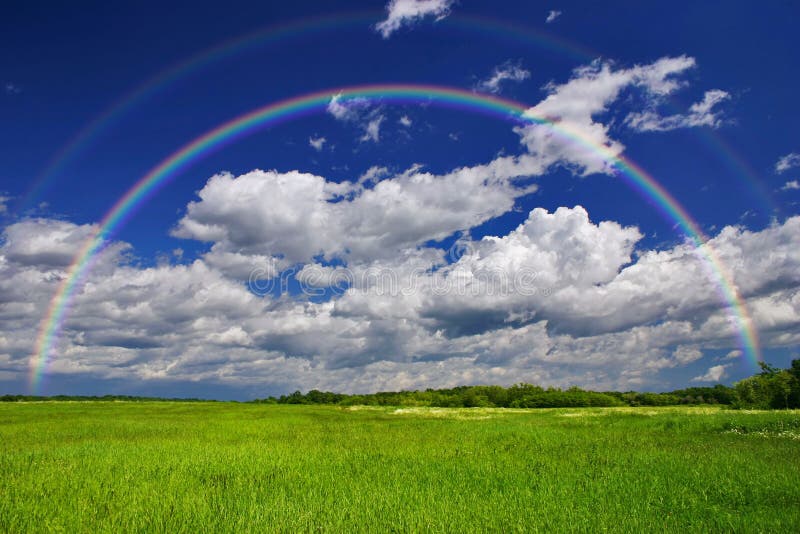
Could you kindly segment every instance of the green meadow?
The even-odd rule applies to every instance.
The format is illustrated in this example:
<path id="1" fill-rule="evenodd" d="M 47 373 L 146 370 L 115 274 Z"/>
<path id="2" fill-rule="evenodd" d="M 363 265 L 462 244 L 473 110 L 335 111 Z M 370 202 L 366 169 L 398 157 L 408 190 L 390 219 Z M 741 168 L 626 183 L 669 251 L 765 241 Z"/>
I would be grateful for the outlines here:
<path id="1" fill-rule="evenodd" d="M 800 532 L 800 411 L 736 411 L 713 407 L 543 409 L 539 410 L 301 406 L 217 403 L 125 402 L 35 402 L 0 404 L 0 532 L 411 532 L 530 531 L 712 532 Z"/>

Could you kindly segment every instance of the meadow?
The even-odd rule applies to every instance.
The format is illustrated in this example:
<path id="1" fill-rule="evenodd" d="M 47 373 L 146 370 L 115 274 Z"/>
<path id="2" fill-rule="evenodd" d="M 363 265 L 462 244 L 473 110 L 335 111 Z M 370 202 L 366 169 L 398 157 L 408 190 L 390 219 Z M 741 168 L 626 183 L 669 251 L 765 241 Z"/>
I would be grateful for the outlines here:
<path id="1" fill-rule="evenodd" d="M 0 532 L 384 532 L 555 531 L 800 532 L 800 411 L 736 411 L 713 407 L 667 407 L 558 409 L 414 408 L 264 405 L 229 403 L 115 402 L 25 402 L 0 404 Z"/>

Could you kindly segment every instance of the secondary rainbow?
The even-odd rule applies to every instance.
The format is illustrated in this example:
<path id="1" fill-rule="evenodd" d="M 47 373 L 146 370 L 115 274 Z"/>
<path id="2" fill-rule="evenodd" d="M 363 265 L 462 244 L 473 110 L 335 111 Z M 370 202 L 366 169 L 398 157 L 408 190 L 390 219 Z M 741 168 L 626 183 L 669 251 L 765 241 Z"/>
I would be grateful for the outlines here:
<path id="1" fill-rule="evenodd" d="M 19 203 L 18 212 L 34 206 L 36 202 L 66 167 L 80 155 L 94 145 L 109 128 L 151 98 L 201 70 L 226 59 L 254 49 L 327 32 L 346 29 L 351 32 L 360 30 L 367 32 L 385 15 L 381 9 L 304 18 L 259 28 L 211 46 L 163 69 L 125 93 L 76 132 L 51 158 L 33 181 L 28 191 Z M 588 62 L 601 55 L 539 28 L 520 26 L 506 21 L 460 14 L 454 14 L 437 24 L 443 28 L 491 35 L 495 38 L 518 40 L 581 62 Z"/>
<path id="2" fill-rule="evenodd" d="M 523 104 L 509 100 L 450 87 L 422 85 L 388 84 L 346 87 L 316 92 L 266 105 L 223 124 L 196 138 L 162 161 L 133 185 L 111 208 L 96 227 L 93 237 L 87 240 L 75 257 L 64 279 L 52 299 L 40 327 L 30 365 L 30 385 L 33 392 L 38 389 L 77 286 L 90 270 L 94 260 L 116 230 L 134 214 L 135 210 L 185 168 L 206 155 L 257 130 L 325 110 L 334 95 L 344 99 L 360 98 L 395 103 L 427 103 L 501 117 L 505 119 L 546 125 L 556 134 L 569 141 L 590 149 L 609 162 L 626 182 L 652 201 L 664 215 L 679 226 L 696 247 L 697 252 L 704 257 L 718 283 L 720 295 L 735 318 L 740 346 L 753 367 L 760 358 L 758 339 L 753 323 L 728 271 L 706 240 L 700 228 L 672 195 L 651 176 L 629 159 L 614 154 L 607 147 L 595 144 L 580 133 L 566 125 L 533 116 Z"/>
<path id="3" fill-rule="evenodd" d="M 32 183 L 30 188 L 18 204 L 17 210 L 21 212 L 35 204 L 37 200 L 64 170 L 66 166 L 100 139 L 101 134 L 148 99 L 205 68 L 223 60 L 253 49 L 326 32 L 345 29 L 349 31 L 368 31 L 386 14 L 381 10 L 369 10 L 305 18 L 260 28 L 214 45 L 160 71 L 125 94 L 89 122 L 58 150 Z M 494 39 L 518 41 L 584 63 L 600 58 L 603 54 L 540 28 L 520 25 L 503 20 L 462 14 L 453 14 L 436 24 L 440 28 L 489 35 Z M 763 182 L 744 160 L 728 147 L 720 135 L 709 129 L 699 129 L 700 136 L 752 193 L 767 216 L 781 211 Z M 681 105 L 672 104 L 677 113 Z"/>

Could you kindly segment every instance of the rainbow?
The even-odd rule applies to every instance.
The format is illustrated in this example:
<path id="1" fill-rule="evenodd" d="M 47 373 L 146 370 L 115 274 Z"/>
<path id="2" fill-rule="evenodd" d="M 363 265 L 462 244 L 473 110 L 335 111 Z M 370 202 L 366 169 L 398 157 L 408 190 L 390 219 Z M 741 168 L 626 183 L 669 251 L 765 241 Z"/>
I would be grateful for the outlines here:
<path id="1" fill-rule="evenodd" d="M 221 42 L 199 52 L 158 72 L 123 95 L 97 115 L 69 139 L 52 157 L 31 183 L 29 190 L 19 202 L 16 211 L 21 212 L 34 204 L 64 171 L 68 164 L 96 143 L 104 132 L 150 98 L 205 68 L 241 53 L 292 39 L 343 29 L 367 31 L 386 14 L 381 10 L 367 10 L 304 18 L 264 27 Z M 601 53 L 537 27 L 525 26 L 494 18 L 464 14 L 453 14 L 436 24 L 439 29 L 466 32 L 475 35 L 490 35 L 494 39 L 520 42 L 583 63 L 602 57 Z M 697 129 L 709 148 L 717 154 L 726 167 L 748 187 L 753 198 L 758 199 L 765 214 L 779 213 L 780 209 L 755 171 L 727 145 L 720 135 L 707 129 Z M 678 111 L 682 107 L 673 102 L 671 107 Z"/>
<path id="2" fill-rule="evenodd" d="M 68 164 L 95 144 L 109 128 L 142 104 L 159 93 L 207 67 L 243 52 L 290 40 L 341 29 L 371 31 L 371 27 L 386 14 L 382 11 L 370 10 L 304 18 L 264 27 L 221 42 L 199 52 L 158 72 L 121 96 L 87 123 L 57 150 L 34 179 L 29 189 L 19 202 L 18 211 L 23 211 L 34 204 L 64 171 Z M 600 55 L 575 43 L 566 40 L 539 28 L 526 27 L 495 19 L 461 14 L 454 14 L 437 24 L 442 27 L 459 31 L 486 34 L 502 40 L 516 40 L 583 62 L 591 61 Z"/>
<path id="3" fill-rule="evenodd" d="M 744 303 L 732 281 L 730 274 L 706 240 L 701 230 L 688 213 L 664 187 L 629 159 L 614 154 L 607 147 L 593 143 L 581 133 L 564 124 L 554 123 L 545 118 L 533 116 L 527 107 L 514 101 L 449 87 L 422 85 L 387 84 L 349 87 L 317 92 L 269 104 L 237 117 L 199 136 L 162 161 L 134 184 L 110 209 L 97 226 L 92 237 L 87 240 L 75 257 L 65 278 L 54 295 L 41 324 L 30 363 L 30 385 L 33 392 L 38 389 L 77 286 L 90 270 L 94 260 L 115 231 L 133 216 L 136 210 L 180 172 L 203 157 L 255 131 L 324 110 L 335 94 L 344 99 L 364 99 L 395 103 L 426 103 L 525 122 L 546 125 L 557 135 L 593 151 L 610 163 L 627 183 L 647 198 L 652 200 L 664 215 L 679 226 L 704 258 L 718 281 L 720 294 L 738 324 L 737 332 L 742 350 L 753 366 L 761 359 L 757 335 Z"/>
<path id="4" fill-rule="evenodd" d="M 710 130 L 701 129 L 701 138 L 712 152 L 717 154 L 720 160 L 727 169 L 741 178 L 741 182 L 750 189 L 748 198 L 757 199 L 764 217 L 769 218 L 781 215 L 782 210 L 779 204 L 774 200 L 773 195 L 766 186 L 766 182 L 752 166 L 752 165 L 739 155 L 720 134 Z"/>

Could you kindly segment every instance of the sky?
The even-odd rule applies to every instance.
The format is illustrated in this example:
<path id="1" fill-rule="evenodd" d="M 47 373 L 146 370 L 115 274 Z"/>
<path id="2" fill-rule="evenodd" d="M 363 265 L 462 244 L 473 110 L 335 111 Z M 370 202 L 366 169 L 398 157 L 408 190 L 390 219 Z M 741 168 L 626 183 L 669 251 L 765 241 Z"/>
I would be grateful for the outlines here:
<path id="1" fill-rule="evenodd" d="M 731 384 L 757 371 L 757 358 L 782 367 L 800 355 L 800 137 L 797 132 L 800 53 L 794 29 L 800 8 L 795 2 L 569 2 L 413 0 L 281 3 L 267 2 L 115 2 L 49 3 L 6 1 L 0 39 L 0 393 L 161 395 L 243 400 L 317 388 L 346 393 L 525 382 L 554 387 L 662 391 L 693 385 Z M 153 187 L 119 201 L 150 177 Z M 286 107 L 316 94 L 302 110 Z M 233 121 L 251 114 L 248 129 Z"/>

